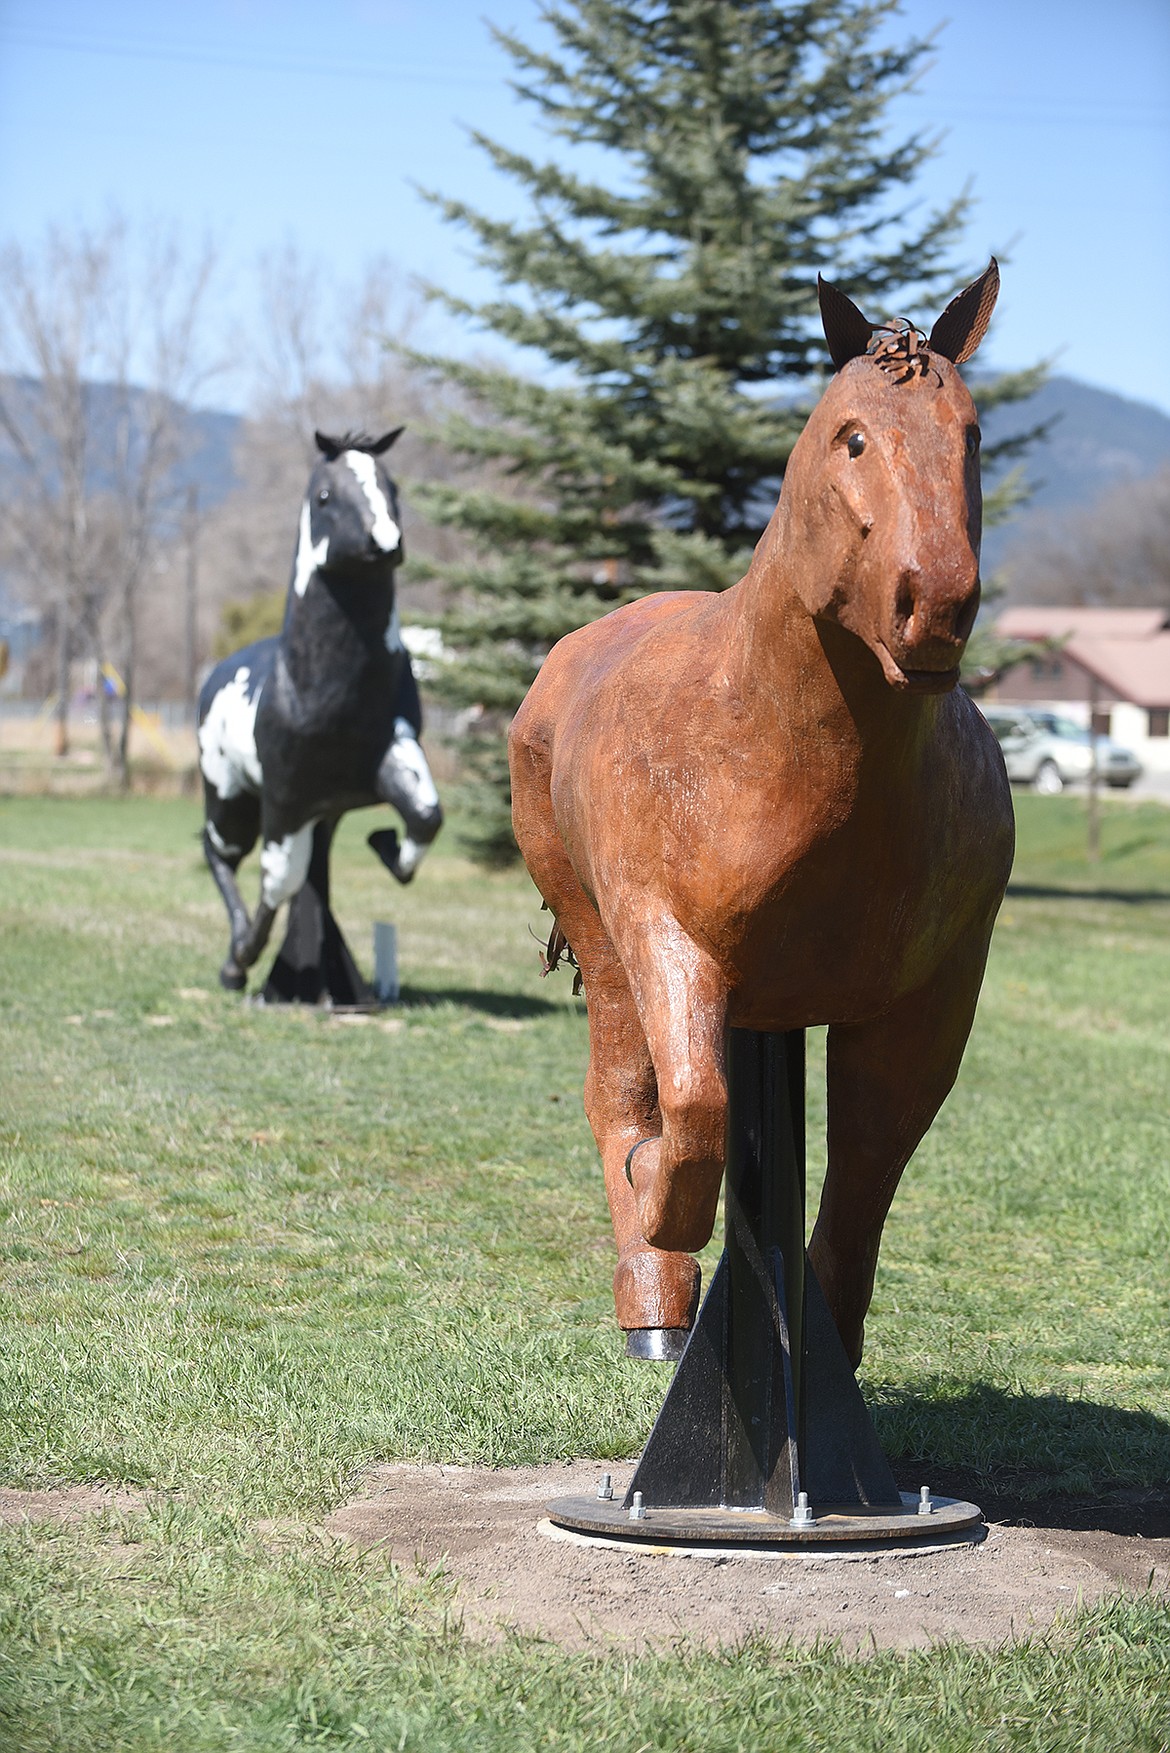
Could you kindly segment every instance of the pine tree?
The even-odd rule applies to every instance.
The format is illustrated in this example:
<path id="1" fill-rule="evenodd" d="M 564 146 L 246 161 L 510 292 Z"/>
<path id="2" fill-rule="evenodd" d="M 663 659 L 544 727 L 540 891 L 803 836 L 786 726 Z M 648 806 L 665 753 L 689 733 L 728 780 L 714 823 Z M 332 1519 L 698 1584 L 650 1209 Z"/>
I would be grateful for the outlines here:
<path id="1" fill-rule="evenodd" d="M 884 32 L 897 0 L 633 0 L 563 0 L 542 10 L 558 48 L 540 54 L 506 32 L 495 33 L 519 69 L 518 94 L 538 107 L 548 130 L 584 153 L 592 174 L 529 158 L 479 134 L 475 141 L 531 199 L 528 223 L 497 222 L 457 200 L 428 197 L 474 237 L 478 258 L 501 282 L 501 296 L 478 306 L 435 291 L 447 308 L 542 359 L 542 375 L 413 354 L 467 399 L 440 435 L 474 470 L 465 483 L 413 489 L 427 517 L 463 532 L 474 558 L 443 570 L 455 604 L 444 631 L 458 658 L 443 673 L 447 698 L 484 709 L 471 749 L 473 818 L 465 833 L 481 857 L 503 859 L 512 851 L 503 732 L 549 648 L 561 635 L 652 589 L 724 588 L 740 577 L 767 518 L 827 356 L 815 314 L 818 269 L 846 289 L 870 316 L 935 314 L 960 280 L 951 257 L 969 205 L 964 194 L 940 211 L 916 213 L 907 191 L 933 146 L 919 133 L 891 145 L 883 137 L 886 106 L 911 83 L 928 45 L 922 39 L 891 47 Z M 1032 387 L 1024 374 L 996 387 L 999 399 Z"/>

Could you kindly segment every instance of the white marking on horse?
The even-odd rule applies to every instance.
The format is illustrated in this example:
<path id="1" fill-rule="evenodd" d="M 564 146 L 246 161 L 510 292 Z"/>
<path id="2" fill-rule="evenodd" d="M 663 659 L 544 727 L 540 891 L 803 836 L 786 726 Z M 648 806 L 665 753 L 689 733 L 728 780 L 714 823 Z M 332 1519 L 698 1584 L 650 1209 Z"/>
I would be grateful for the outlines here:
<path id="1" fill-rule="evenodd" d="M 206 833 L 216 849 L 222 856 L 230 857 L 240 854 L 240 848 L 225 841 L 213 822 L 209 818 L 205 824 Z"/>
<path id="2" fill-rule="evenodd" d="M 298 893 L 303 886 L 308 873 L 315 822 L 311 822 L 279 841 L 266 841 L 261 850 L 261 892 L 263 901 L 270 907 L 275 908 Z"/>
<path id="3" fill-rule="evenodd" d="M 427 848 L 418 844 L 408 835 L 404 835 L 399 844 L 396 864 L 399 877 L 403 879 L 412 876 L 425 854 Z"/>
<path id="4" fill-rule="evenodd" d="M 395 601 L 384 637 L 385 649 L 392 655 L 404 649 L 398 606 Z"/>
<path id="5" fill-rule="evenodd" d="M 294 571 L 293 588 L 298 597 L 303 596 L 314 571 L 324 565 L 328 552 L 328 537 L 322 537 L 317 544 L 313 545 L 311 530 L 311 507 L 307 497 L 301 508 L 298 542 Z"/>
<path id="6" fill-rule="evenodd" d="M 259 793 L 262 782 L 262 774 L 255 743 L 255 719 L 262 689 L 257 689 L 250 700 L 246 691 L 251 670 L 242 664 L 231 680 L 218 691 L 198 732 L 201 771 L 222 799 L 231 798 L 246 790 Z"/>
<path id="7" fill-rule="evenodd" d="M 367 500 L 374 518 L 372 537 L 379 547 L 387 553 L 395 551 L 401 544 L 401 531 L 391 515 L 385 494 L 378 480 L 375 462 L 372 456 L 362 451 L 348 450 L 342 455 L 357 480 Z"/>

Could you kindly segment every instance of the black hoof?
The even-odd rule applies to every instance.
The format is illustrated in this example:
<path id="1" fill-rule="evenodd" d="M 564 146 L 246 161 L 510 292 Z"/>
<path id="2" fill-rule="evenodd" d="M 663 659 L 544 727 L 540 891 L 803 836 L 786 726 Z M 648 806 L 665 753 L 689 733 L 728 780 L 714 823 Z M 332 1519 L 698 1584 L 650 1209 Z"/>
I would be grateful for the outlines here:
<path id="1" fill-rule="evenodd" d="M 381 829 L 373 832 L 367 836 L 367 844 L 398 882 L 405 885 L 412 881 L 415 873 L 414 867 L 404 872 L 400 867 L 400 845 L 396 831 L 392 829 Z"/>
<path id="2" fill-rule="evenodd" d="M 397 877 L 397 865 L 399 853 L 399 845 L 397 833 L 393 828 L 374 830 L 367 837 L 367 844 L 391 873 Z"/>
<path id="3" fill-rule="evenodd" d="M 647 1328 L 627 1331 L 625 1352 L 628 1357 L 646 1361 L 661 1361 L 676 1363 L 680 1360 L 689 1336 L 689 1328 Z"/>
<path id="4" fill-rule="evenodd" d="M 242 969 L 233 961 L 229 960 L 220 968 L 219 977 L 221 986 L 227 991 L 240 991 L 245 988 L 247 979 L 246 971 Z"/>

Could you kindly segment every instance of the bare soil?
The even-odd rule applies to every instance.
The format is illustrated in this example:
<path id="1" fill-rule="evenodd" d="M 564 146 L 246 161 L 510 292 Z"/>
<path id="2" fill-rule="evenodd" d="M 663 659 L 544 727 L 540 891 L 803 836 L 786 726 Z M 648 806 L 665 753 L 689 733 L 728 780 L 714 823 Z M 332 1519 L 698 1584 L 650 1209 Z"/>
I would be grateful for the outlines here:
<path id="1" fill-rule="evenodd" d="M 753 1552 L 596 1542 L 552 1528 L 544 1509 L 550 1498 L 593 1494 L 601 1470 L 611 1471 L 615 1492 L 623 1495 L 634 1464 L 583 1462 L 504 1470 L 383 1463 L 368 1470 L 359 1495 L 325 1519 L 325 1532 L 368 1549 L 381 1548 L 407 1569 L 443 1570 L 455 1586 L 455 1607 L 469 1636 L 490 1641 L 511 1630 L 538 1635 L 574 1649 L 613 1645 L 665 1648 L 685 1639 L 716 1647 L 734 1645 L 753 1632 L 808 1643 L 822 1636 L 837 1639 L 848 1652 L 923 1647 L 948 1639 L 989 1646 L 1047 1629 L 1059 1613 L 1117 1590 L 1153 1591 L 1170 1600 L 1170 1491 L 1125 1491 L 1095 1500 L 1029 1497 L 1027 1477 L 995 1489 L 964 1474 L 929 1474 L 935 1492 L 980 1503 L 988 1523 L 974 1538 L 863 1550 Z M 0 1487 L 0 1523 L 68 1519 L 145 1506 L 145 1494 L 113 1487 L 76 1486 L 37 1491 Z M 905 1490 L 929 1475 L 913 1465 L 898 1469 Z M 270 1524 L 266 1531 L 286 1539 L 295 1530 Z"/>
<path id="2" fill-rule="evenodd" d="M 1135 1494 L 1098 1506 L 1065 1500 L 1063 1507 L 980 1494 L 958 1476 L 930 1480 L 935 1491 L 981 1503 L 989 1524 L 977 1539 L 908 1550 L 752 1553 L 603 1544 L 552 1529 L 543 1510 L 549 1498 L 593 1493 L 602 1465 L 580 1463 L 498 1471 L 440 1466 L 380 1465 L 368 1471 L 360 1495 L 326 1519 L 326 1531 L 366 1547 L 383 1546 L 403 1565 L 442 1566 L 456 1585 L 456 1604 L 469 1635 L 490 1638 L 510 1629 L 544 1636 L 573 1649 L 616 1641 L 636 1647 L 666 1647 L 683 1638 L 714 1646 L 730 1646 L 753 1632 L 808 1642 L 828 1635 L 852 1651 L 925 1646 L 949 1638 L 990 1646 L 1049 1627 L 1057 1613 L 1121 1588 L 1170 1594 L 1170 1493 Z M 624 1492 L 633 1467 L 606 1463 L 617 1492 Z"/>
<path id="3" fill-rule="evenodd" d="M 116 1510 L 129 1512 L 142 1509 L 148 1501 L 142 1492 L 105 1485 L 78 1485 L 40 1490 L 24 1490 L 0 1485 L 0 1525 L 32 1521 L 57 1520 L 73 1523 L 89 1516 Z"/>

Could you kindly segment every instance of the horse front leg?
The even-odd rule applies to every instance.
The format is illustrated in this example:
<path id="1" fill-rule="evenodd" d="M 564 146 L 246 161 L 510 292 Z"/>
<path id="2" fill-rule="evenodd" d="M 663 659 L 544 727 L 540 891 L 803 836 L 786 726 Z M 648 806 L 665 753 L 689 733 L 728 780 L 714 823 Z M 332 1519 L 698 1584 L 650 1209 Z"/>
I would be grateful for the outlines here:
<path id="1" fill-rule="evenodd" d="M 442 826 L 443 816 L 437 792 L 425 755 L 410 723 L 400 718 L 395 724 L 395 736 L 380 763 L 375 782 L 376 796 L 399 812 L 407 832 L 401 842 L 393 829 L 377 830 L 369 835 L 367 842 L 399 882 L 406 883 L 411 880 L 424 854 Z"/>
<path id="2" fill-rule="evenodd" d="M 279 906 L 294 897 L 304 885 L 310 864 L 314 830 L 318 822 L 314 819 L 287 833 L 278 834 L 266 822 L 261 853 L 261 896 L 255 912 L 238 939 L 233 936 L 232 954 L 237 965 L 245 970 L 254 964 L 266 947 Z"/>
<path id="3" fill-rule="evenodd" d="M 828 1168 L 808 1253 L 849 1357 L 855 1368 L 862 1357 L 865 1318 L 871 1302 L 883 1226 L 904 1168 L 933 1121 L 955 1081 L 974 1016 L 989 943 L 989 931 L 956 951 L 925 987 L 903 997 L 885 1014 L 862 1025 L 829 1027 L 827 1046 Z"/>
<path id="4" fill-rule="evenodd" d="M 719 967 L 668 914 L 637 920 L 627 915 L 622 922 L 620 949 L 656 1075 L 661 1132 L 633 1148 L 627 1166 L 644 1237 L 658 1249 L 696 1251 L 707 1243 L 714 1227 L 724 1166 L 727 1098 L 724 1044 L 728 997 L 727 983 Z"/>
<path id="5" fill-rule="evenodd" d="M 633 1187 L 626 1174 L 627 1161 L 638 1143 L 662 1129 L 655 1070 L 623 969 L 607 940 L 598 954 L 579 927 L 576 941 L 586 943 L 578 958 L 582 971 L 589 1018 L 590 1054 L 584 1089 L 585 1110 L 599 1150 L 618 1256 L 612 1285 L 619 1327 L 646 1338 L 630 1343 L 633 1354 L 652 1357 L 677 1355 L 682 1335 L 691 1327 L 698 1301 L 702 1273 L 688 1251 L 655 1246 L 646 1238 Z M 605 937 L 593 914 L 598 937 Z"/>
<path id="6" fill-rule="evenodd" d="M 681 1337 L 692 1324 L 700 1287 L 700 1266 L 687 1252 L 656 1249 L 643 1235 L 633 1190 L 624 1171 L 632 1146 L 661 1129 L 654 1069 L 624 968 L 592 902 L 574 870 L 556 824 L 550 793 L 550 740 L 541 726 L 522 719 L 514 727 L 511 747 L 513 820 L 518 842 L 531 875 L 577 961 L 588 1011 L 590 1052 L 584 1092 L 586 1114 L 599 1151 L 618 1256 L 612 1284 L 618 1325 L 633 1337 L 626 1346 L 633 1355 L 668 1358 L 681 1348 Z"/>

